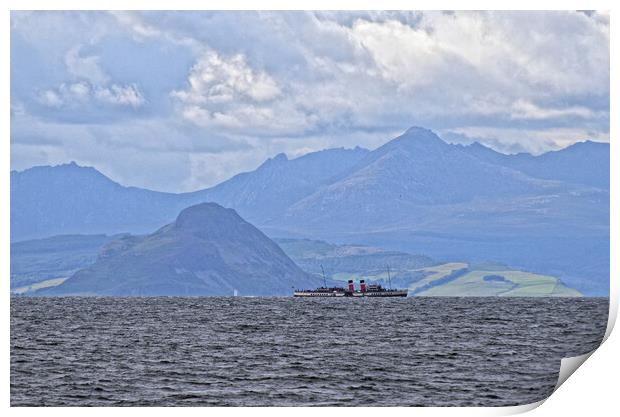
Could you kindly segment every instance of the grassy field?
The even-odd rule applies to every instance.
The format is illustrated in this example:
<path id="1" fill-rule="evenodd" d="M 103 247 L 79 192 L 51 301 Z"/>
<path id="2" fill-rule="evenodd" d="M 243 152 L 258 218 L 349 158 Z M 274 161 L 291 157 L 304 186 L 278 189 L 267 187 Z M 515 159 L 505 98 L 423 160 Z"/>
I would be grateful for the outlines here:
<path id="1" fill-rule="evenodd" d="M 68 277 L 64 277 L 62 278 L 58 278 L 50 279 L 26 286 L 21 287 L 17 288 L 11 290 L 12 293 L 17 294 L 23 294 L 45 288 L 53 287 L 62 284 Z"/>
<path id="2" fill-rule="evenodd" d="M 39 239 L 21 242 L 15 242 L 11 244 L 10 271 L 10 285 L 13 293 L 19 288 L 31 286 L 39 283 L 72 275 L 75 271 L 93 264 L 101 247 L 115 237 L 100 235 L 63 235 L 43 239 Z"/>
<path id="3" fill-rule="evenodd" d="M 510 270 L 504 271 L 485 271 L 475 270 L 442 285 L 433 287 L 416 295 L 425 296 L 510 296 L 516 297 L 521 296 L 553 296 L 576 297 L 583 296 L 579 292 L 562 284 L 559 279 L 551 276 L 541 275 L 528 272 Z"/>
<path id="4" fill-rule="evenodd" d="M 453 262 L 419 269 L 419 271 L 430 273 L 426 277 L 409 285 L 409 292 L 414 292 L 426 286 L 431 285 L 436 281 L 444 278 L 456 271 L 463 269 L 468 267 L 468 264 L 459 262 Z"/>

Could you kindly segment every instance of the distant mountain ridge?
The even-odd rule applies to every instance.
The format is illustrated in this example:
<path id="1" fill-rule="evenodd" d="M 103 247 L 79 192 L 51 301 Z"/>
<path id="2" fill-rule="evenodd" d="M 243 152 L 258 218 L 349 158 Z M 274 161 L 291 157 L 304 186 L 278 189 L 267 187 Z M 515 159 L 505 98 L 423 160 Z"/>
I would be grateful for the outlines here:
<path id="1" fill-rule="evenodd" d="M 133 187 L 125 187 L 111 180 L 92 167 L 81 167 L 73 162 L 53 167 L 45 166 L 31 168 L 22 172 L 11 171 L 11 240 L 15 241 L 33 238 L 39 238 L 61 234 L 113 234 L 119 232 L 131 232 L 144 233 L 169 221 L 172 215 L 192 203 L 186 196 L 159 192 Z"/>
<path id="2" fill-rule="evenodd" d="M 577 184 L 587 185 L 604 189 L 609 189 L 610 181 L 610 157 L 609 144 L 599 142 L 585 141 L 578 142 L 558 151 L 552 151 L 536 156 L 526 153 L 522 153 L 511 155 L 502 154 L 477 142 L 463 148 L 466 152 L 487 162 L 511 167 L 535 178 L 559 180 Z"/>
<path id="3" fill-rule="evenodd" d="M 487 162 L 465 152 L 459 147 L 444 142 L 430 130 L 419 128 L 410 128 L 405 133 L 370 153 L 344 178 L 320 189 L 291 206 L 287 213 L 290 218 L 287 222 L 298 226 L 301 222 L 317 229 L 326 221 L 325 217 L 335 218 L 343 224 L 353 223 L 352 228 L 356 229 L 362 220 L 365 224 L 386 225 L 391 221 L 386 215 L 395 209 L 402 212 L 408 207 L 415 218 L 425 207 L 440 204 L 458 204 L 476 199 L 503 196 L 539 195 L 571 187 L 564 184 L 530 177 L 516 170 Z M 352 208 L 361 214 L 352 218 L 349 214 Z M 403 216 L 391 216 L 400 221 Z"/>
<path id="4" fill-rule="evenodd" d="M 607 294 L 609 282 L 609 145 L 591 142 L 578 143 L 561 150 L 534 156 L 527 154 L 505 155 L 478 144 L 465 146 L 446 143 L 430 130 L 414 127 L 375 150 L 356 149 L 332 149 L 313 153 L 291 160 L 281 154 L 267 161 L 254 171 L 237 175 L 215 187 L 191 193 L 173 194 L 120 186 L 91 168 L 81 168 L 74 164 L 55 167 L 42 167 L 11 173 L 11 241 L 69 233 L 145 233 L 173 220 L 179 211 L 191 205 L 211 201 L 233 209 L 271 237 L 322 239 L 337 243 L 359 243 L 404 252 L 425 254 L 437 259 L 467 259 L 473 262 L 495 261 L 556 276 L 586 294 Z"/>
<path id="5" fill-rule="evenodd" d="M 305 196 L 315 191 L 323 185 L 329 184 L 331 180 L 351 168 L 371 151 L 359 147 L 352 149 L 337 148 L 310 153 L 294 159 L 289 160 L 283 152 L 268 160 L 252 172 L 239 174 L 224 182 L 212 188 L 192 193 L 192 197 L 220 202 L 228 207 L 233 207 L 249 220 L 263 222 L 276 219 L 283 214 L 288 207 Z"/>
<path id="6" fill-rule="evenodd" d="M 253 172 L 239 174 L 214 187 L 194 192 L 175 194 L 119 185 L 92 167 L 82 167 L 73 162 L 56 166 L 39 166 L 20 171 L 11 171 L 11 242 L 63 234 L 83 234 L 146 233 L 174 219 L 177 213 L 186 207 L 203 202 L 215 201 L 236 209 L 252 222 L 272 217 L 286 208 L 286 202 L 291 203 L 314 190 L 330 178 L 349 168 L 369 151 L 358 147 L 354 149 L 337 148 L 312 153 L 290 160 L 283 154 L 268 160 Z"/>

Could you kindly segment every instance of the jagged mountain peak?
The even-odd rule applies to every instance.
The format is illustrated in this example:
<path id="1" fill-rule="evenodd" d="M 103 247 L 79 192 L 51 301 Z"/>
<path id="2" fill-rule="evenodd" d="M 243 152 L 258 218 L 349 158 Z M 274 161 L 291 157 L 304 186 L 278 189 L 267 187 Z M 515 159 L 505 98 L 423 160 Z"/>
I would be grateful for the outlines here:
<path id="1" fill-rule="evenodd" d="M 432 135 L 436 136 L 434 132 L 432 130 L 419 126 L 411 126 L 405 131 L 404 135 L 411 136 L 417 136 Z"/>
<path id="2" fill-rule="evenodd" d="M 275 163 L 285 162 L 289 160 L 288 156 L 284 153 L 282 152 L 280 153 L 279 153 L 272 158 L 269 159 L 269 161 L 271 161 Z"/>
<path id="3" fill-rule="evenodd" d="M 429 152 L 447 149 L 450 145 L 442 140 L 440 137 L 431 130 L 420 127 L 412 127 L 408 129 L 401 135 L 391 140 L 376 150 L 375 152 L 380 153 L 393 150 L 402 150 L 422 152 Z"/>
<path id="4" fill-rule="evenodd" d="M 50 188 L 56 186 L 66 189 L 77 188 L 92 188 L 96 186 L 100 187 L 115 188 L 123 188 L 122 185 L 114 181 L 95 168 L 90 166 L 82 166 L 71 160 L 71 162 L 52 166 L 46 165 L 40 166 L 36 166 L 20 171 L 11 170 L 11 188 L 15 187 L 19 185 L 39 188 L 41 193 L 46 193 L 50 192 Z"/>
<path id="5" fill-rule="evenodd" d="M 289 160 L 286 154 L 284 153 L 279 153 L 273 157 L 266 160 L 259 166 L 257 170 L 264 170 L 262 169 L 277 167 L 285 165 Z"/>
<path id="6" fill-rule="evenodd" d="M 11 173 L 14 174 L 19 174 L 28 175 L 32 173 L 45 172 L 53 173 L 57 174 L 62 173 L 89 173 L 101 176 L 103 176 L 103 174 L 93 167 L 77 164 L 74 160 L 69 162 L 56 165 L 47 165 L 35 166 L 20 171 L 18 170 L 12 170 Z"/>

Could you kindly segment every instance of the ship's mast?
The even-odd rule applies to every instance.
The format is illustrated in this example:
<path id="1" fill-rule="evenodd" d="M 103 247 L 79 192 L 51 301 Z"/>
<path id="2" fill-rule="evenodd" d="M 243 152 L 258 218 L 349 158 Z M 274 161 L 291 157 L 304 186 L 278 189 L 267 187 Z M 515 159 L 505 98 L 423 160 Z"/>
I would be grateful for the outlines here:
<path id="1" fill-rule="evenodd" d="M 322 273 L 324 284 L 324 288 L 327 288 L 326 279 L 324 269 L 322 264 L 320 265 L 321 267 Z"/>
<path id="2" fill-rule="evenodd" d="M 392 287 L 391 282 L 391 278 L 389 265 L 387 265 L 388 279 L 389 285 L 389 289 L 393 288 Z"/>

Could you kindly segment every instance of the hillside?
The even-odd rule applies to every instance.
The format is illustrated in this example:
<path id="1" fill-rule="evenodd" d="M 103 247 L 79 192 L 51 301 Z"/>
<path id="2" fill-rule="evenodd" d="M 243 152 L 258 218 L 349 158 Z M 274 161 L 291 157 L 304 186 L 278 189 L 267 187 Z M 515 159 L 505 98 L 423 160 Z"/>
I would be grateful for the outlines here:
<path id="1" fill-rule="evenodd" d="M 96 260 L 100 247 L 120 236 L 92 235 L 64 235 L 47 238 L 11 243 L 10 270 L 10 286 L 12 291 L 16 291 L 21 288 L 25 291 L 29 285 L 36 284 L 40 286 L 42 282 L 50 280 L 51 284 L 56 283 L 58 279 L 66 279 L 78 270 L 93 264 Z"/>
<path id="2" fill-rule="evenodd" d="M 327 278 L 336 281 L 343 281 L 363 277 L 374 280 L 387 280 L 387 267 L 390 266 L 394 284 L 407 283 L 420 277 L 418 269 L 438 263 L 427 256 L 387 250 L 380 248 L 361 245 L 337 245 L 326 242 L 306 239 L 275 239 L 286 254 L 293 259 L 300 268 L 314 276 L 321 277 L 324 269 Z"/>
<path id="3" fill-rule="evenodd" d="M 146 236 L 126 236 L 110 242 L 102 249 L 98 259 L 93 265 L 77 272 L 60 285 L 40 291 L 44 295 L 114 295 L 118 296 L 175 295 L 233 295 L 236 290 L 239 295 L 289 295 L 292 287 L 305 287 L 318 283 L 293 263 L 275 243 L 231 209 L 226 209 L 214 203 L 203 203 L 183 210 L 175 221 Z"/>

